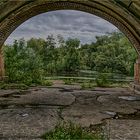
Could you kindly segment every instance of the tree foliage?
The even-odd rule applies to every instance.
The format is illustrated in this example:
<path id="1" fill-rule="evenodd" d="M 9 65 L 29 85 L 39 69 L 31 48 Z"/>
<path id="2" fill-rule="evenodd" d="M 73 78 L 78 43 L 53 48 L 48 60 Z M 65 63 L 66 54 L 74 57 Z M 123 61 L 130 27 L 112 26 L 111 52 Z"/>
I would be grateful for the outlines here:
<path id="1" fill-rule="evenodd" d="M 136 53 L 134 49 L 126 37 L 121 33 L 116 32 L 109 35 L 99 36 L 101 37 L 96 37 L 96 41 L 89 44 L 81 44 L 79 40 L 70 38 L 66 40 L 60 35 L 55 39 L 52 35 L 48 36 L 46 40 L 33 38 L 27 41 L 23 40 L 25 39 L 15 40 L 12 45 L 8 45 L 4 47 L 5 64 L 6 68 L 6 73 L 9 78 L 9 81 L 14 82 L 20 81 L 28 83 L 39 83 L 44 77 L 48 75 L 65 74 L 77 73 L 80 69 L 85 70 L 91 70 L 100 72 L 119 73 L 127 75 L 134 75 L 134 70 L 133 72 L 134 67 L 133 65 L 137 57 Z"/>

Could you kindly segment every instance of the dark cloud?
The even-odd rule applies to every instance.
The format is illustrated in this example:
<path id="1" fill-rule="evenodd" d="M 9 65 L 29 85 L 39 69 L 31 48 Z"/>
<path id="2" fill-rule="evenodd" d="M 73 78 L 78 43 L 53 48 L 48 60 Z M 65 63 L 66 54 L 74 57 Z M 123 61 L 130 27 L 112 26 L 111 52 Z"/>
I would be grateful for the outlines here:
<path id="1" fill-rule="evenodd" d="M 17 39 L 22 38 L 28 39 L 32 37 L 36 37 L 38 38 L 40 37 L 45 38 L 50 34 L 54 34 L 54 36 L 57 36 L 57 34 L 60 34 L 64 36 L 64 38 L 73 37 L 79 38 L 81 41 L 83 43 L 95 41 L 95 36 L 98 36 L 103 35 L 108 32 L 112 32 L 117 30 L 117 28 L 105 20 L 91 14 L 79 11 L 65 10 L 61 10 L 59 11 L 55 11 L 42 14 L 41 14 L 30 19 L 25 22 L 16 29 L 9 37 L 6 42 L 6 43 L 10 43 L 14 41 L 13 40 Z"/>

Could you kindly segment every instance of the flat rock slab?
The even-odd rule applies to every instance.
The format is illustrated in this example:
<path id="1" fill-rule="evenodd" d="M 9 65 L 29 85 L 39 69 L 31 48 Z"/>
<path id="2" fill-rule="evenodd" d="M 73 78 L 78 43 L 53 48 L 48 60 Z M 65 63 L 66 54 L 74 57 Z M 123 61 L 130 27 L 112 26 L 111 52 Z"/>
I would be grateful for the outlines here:
<path id="1" fill-rule="evenodd" d="M 7 103 L 12 104 L 20 104 L 24 105 L 28 104 L 33 105 L 41 105 L 41 104 L 53 106 L 64 106 L 71 105 L 75 100 L 75 96 L 72 95 L 72 94 L 64 92 L 59 92 L 59 90 L 58 89 L 42 88 L 42 89 L 35 91 L 33 91 L 29 94 L 20 95 L 20 98 L 14 98 L 10 101 Z"/>
<path id="2" fill-rule="evenodd" d="M 120 96 L 117 98 L 129 101 L 140 101 L 140 96 Z"/>
<path id="3" fill-rule="evenodd" d="M 62 114 L 63 119 L 66 121 L 71 121 L 77 124 L 79 124 L 83 126 L 84 127 L 89 127 L 91 125 L 101 124 L 103 119 L 109 118 L 113 117 L 109 115 L 104 113 L 100 113 L 98 109 L 98 107 L 90 106 L 81 105 L 79 106 L 75 106 L 69 107 L 65 109 L 63 109 Z"/>
<path id="4" fill-rule="evenodd" d="M 109 140 L 140 140 L 140 120 L 108 120 L 107 123 L 107 130 L 108 132 L 107 131 L 109 138 Z"/>
<path id="5" fill-rule="evenodd" d="M 106 95 L 98 97 L 97 101 L 101 103 L 103 105 L 102 109 L 103 108 L 106 110 L 114 111 L 119 113 L 126 114 L 131 114 L 135 112 L 140 109 L 140 101 L 137 100 L 133 101 L 121 99 L 118 97 L 122 97 L 119 95 Z M 130 98 L 131 93 L 129 96 Z M 124 98 L 123 94 L 122 95 Z M 127 95 L 126 97 L 128 97 Z M 138 99 L 138 96 L 137 97 Z"/>
<path id="6" fill-rule="evenodd" d="M 92 125 L 101 124 L 106 120 L 110 119 L 110 122 L 107 123 L 108 129 L 111 124 L 111 131 L 110 128 L 107 132 L 111 132 L 111 138 L 113 139 L 120 140 L 117 138 L 125 138 L 124 132 L 128 133 L 127 130 L 131 133 L 131 129 L 135 128 L 135 122 L 133 123 L 127 124 L 127 120 L 123 123 L 122 120 L 114 120 L 116 119 L 134 119 L 139 118 L 140 112 L 140 100 L 139 102 L 140 95 L 134 95 L 132 91 L 125 88 L 96 88 L 93 90 L 83 90 L 67 85 L 67 86 L 55 88 L 55 87 L 48 88 L 44 87 L 34 87 L 27 90 L 20 91 L 12 90 L 1 90 L 0 93 L 1 94 L 0 99 L 0 140 L 15 140 L 19 138 L 22 140 L 37 140 L 39 136 L 53 129 L 60 120 L 69 121 L 82 125 L 84 127 L 88 127 Z M 117 135 L 117 130 L 121 132 Z M 137 131 L 136 134 L 137 137 Z"/>
<path id="7" fill-rule="evenodd" d="M 55 127 L 59 120 L 58 114 L 56 109 L 46 109 L 48 108 L 43 109 L 39 108 L 40 109 L 29 109 L 22 108 L 24 109 L 12 109 L 0 110 L 0 138 L 8 138 L 19 137 L 23 138 L 27 137 L 33 138 L 33 137 L 37 138 L 44 134 L 45 133 L 51 130 Z"/>
<path id="8" fill-rule="evenodd" d="M 19 90 L 14 89 L 12 90 L 2 90 L 1 88 L 0 93 L 0 97 L 11 95 L 17 93 L 19 93 Z"/>

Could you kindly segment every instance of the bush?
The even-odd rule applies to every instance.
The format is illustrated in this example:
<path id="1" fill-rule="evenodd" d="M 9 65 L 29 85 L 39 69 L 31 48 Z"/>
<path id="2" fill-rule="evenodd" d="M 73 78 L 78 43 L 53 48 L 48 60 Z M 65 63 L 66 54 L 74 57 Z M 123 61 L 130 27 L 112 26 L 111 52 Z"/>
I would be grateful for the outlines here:
<path id="1" fill-rule="evenodd" d="M 64 80 L 64 84 L 68 85 L 72 85 L 73 81 L 73 79 L 64 79 L 63 82 Z"/>
<path id="2" fill-rule="evenodd" d="M 95 87 L 96 86 L 92 83 L 82 83 L 81 86 L 82 89 L 94 89 Z"/>
<path id="3" fill-rule="evenodd" d="M 53 82 L 48 80 L 43 80 L 45 81 L 42 81 L 41 85 L 44 86 L 52 86 L 53 84 Z"/>
<path id="4" fill-rule="evenodd" d="M 107 75 L 103 74 L 99 74 L 96 79 L 96 83 L 98 87 L 108 87 L 109 85 L 109 81 L 107 79 Z"/>
<path id="5" fill-rule="evenodd" d="M 103 134 L 93 134 L 93 133 L 86 130 L 80 126 L 78 125 L 74 125 L 74 124 L 70 122 L 68 123 L 64 123 L 60 124 L 57 126 L 56 126 L 55 130 L 51 131 L 52 132 L 47 133 L 41 137 L 44 139 L 49 140 L 104 140 L 104 138 Z"/>
<path id="6" fill-rule="evenodd" d="M 17 82 L 28 84 L 26 85 L 31 85 L 32 83 L 36 83 L 38 84 L 41 80 L 44 75 L 43 64 L 42 59 L 39 54 L 35 52 L 35 50 L 27 45 L 29 43 L 24 41 L 26 40 L 22 39 L 18 40 L 20 41 L 14 41 L 14 44 L 12 45 L 8 45 L 5 47 L 4 48 L 4 57 L 6 70 L 6 74 L 8 77 L 8 81 L 12 83 L 19 83 Z"/>

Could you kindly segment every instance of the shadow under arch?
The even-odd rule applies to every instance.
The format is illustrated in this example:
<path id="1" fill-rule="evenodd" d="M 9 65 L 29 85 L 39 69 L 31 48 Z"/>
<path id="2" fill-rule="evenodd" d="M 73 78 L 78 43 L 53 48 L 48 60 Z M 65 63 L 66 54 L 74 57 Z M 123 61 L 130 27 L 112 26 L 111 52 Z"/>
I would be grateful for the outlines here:
<path id="1" fill-rule="evenodd" d="M 140 46 L 139 35 L 136 30 L 134 25 L 127 19 L 127 17 L 122 16 L 118 11 L 114 10 L 113 9 L 112 5 L 106 4 L 106 5 L 96 1 L 78 1 L 70 0 L 72 1 L 66 0 L 57 0 L 55 1 L 46 1 L 36 2 L 38 1 L 31 2 L 25 5 L 24 5 L 17 9 L 11 12 L 0 24 L 0 48 L 4 43 L 5 41 L 14 30 L 20 25 L 27 20 L 32 17 L 49 11 L 62 10 L 76 10 L 86 12 L 95 15 L 104 19 L 108 21 L 114 25 L 121 31 L 123 32 L 130 41 L 134 47 L 137 53 L 140 54 Z"/>

